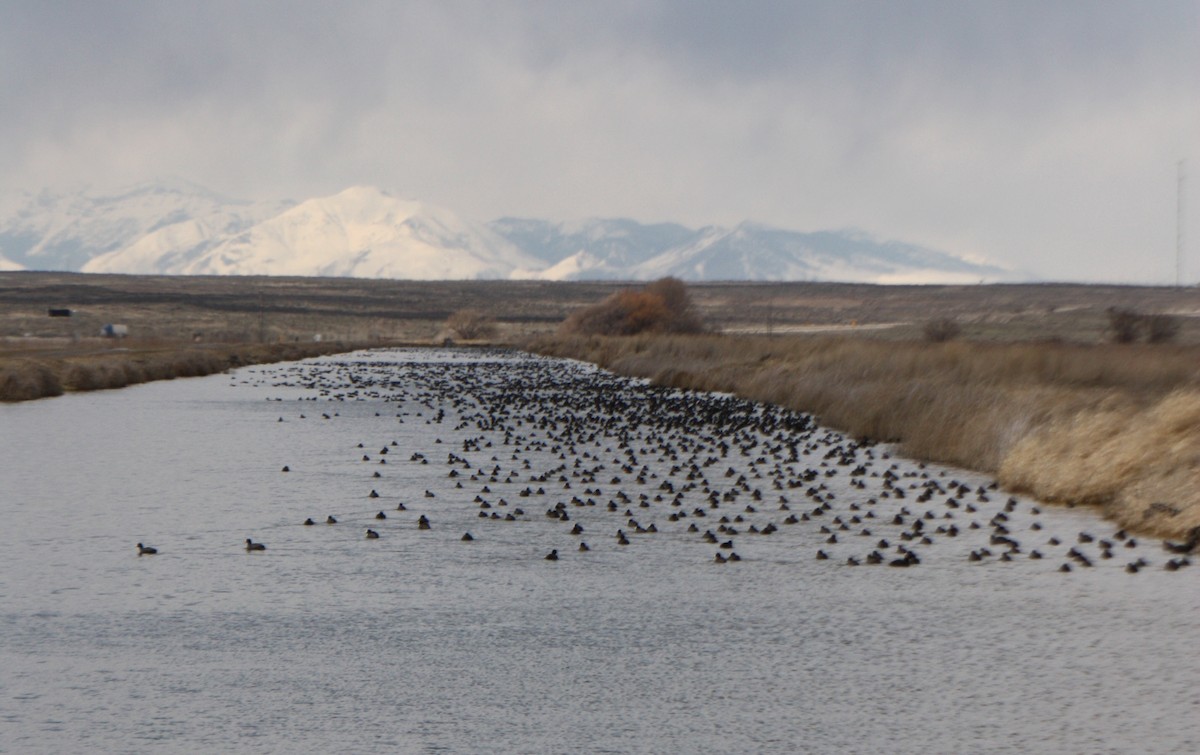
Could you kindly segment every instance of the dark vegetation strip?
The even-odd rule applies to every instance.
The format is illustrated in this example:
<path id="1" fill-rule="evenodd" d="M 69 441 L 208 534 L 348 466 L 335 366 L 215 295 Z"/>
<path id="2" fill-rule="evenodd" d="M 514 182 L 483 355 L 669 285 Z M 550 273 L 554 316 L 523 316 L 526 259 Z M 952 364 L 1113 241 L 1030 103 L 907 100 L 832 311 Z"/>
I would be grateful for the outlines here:
<path id="1" fill-rule="evenodd" d="M 298 360 L 320 355 L 346 352 L 369 346 L 361 343 L 328 342 L 318 343 L 256 344 L 163 347 L 152 349 L 114 350 L 56 357 L 24 356 L 0 358 L 0 401 L 14 402 L 57 396 L 69 391 L 86 391 L 117 388 L 150 381 L 207 375 L 246 365 Z"/>

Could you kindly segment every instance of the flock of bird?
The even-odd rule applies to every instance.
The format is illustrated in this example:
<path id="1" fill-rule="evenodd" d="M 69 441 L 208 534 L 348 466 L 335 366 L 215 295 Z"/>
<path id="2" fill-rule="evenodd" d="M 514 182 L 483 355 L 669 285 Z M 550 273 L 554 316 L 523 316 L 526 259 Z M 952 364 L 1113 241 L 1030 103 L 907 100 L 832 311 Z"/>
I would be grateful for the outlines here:
<path id="1" fill-rule="evenodd" d="M 1178 572 L 1200 544 L 1200 527 L 1185 542 L 1161 544 L 1171 557 L 1161 563 L 1140 540 L 1119 529 L 1099 536 L 1088 531 L 1054 532 L 1038 505 L 999 492 L 996 484 L 967 483 L 950 470 L 892 458 L 888 448 L 823 429 L 808 415 L 720 394 L 683 392 L 619 377 L 576 363 L 508 353 L 475 352 L 456 358 L 423 358 L 410 352 L 404 359 L 324 360 L 262 370 L 273 386 L 304 389 L 307 401 L 326 403 L 323 420 L 342 419 L 338 403 L 368 402 L 377 418 L 394 415 L 398 423 L 421 422 L 420 443 L 396 471 L 397 440 L 360 441 L 352 451 L 365 464 L 374 464 L 367 500 L 399 501 L 391 513 L 425 530 L 476 520 L 458 539 L 470 543 L 495 527 L 525 527 L 531 542 L 555 545 L 540 558 L 558 562 L 570 551 L 585 555 L 601 546 L 630 552 L 667 540 L 694 543 L 698 559 L 725 565 L 747 560 L 765 538 L 784 541 L 796 558 L 847 566 L 913 568 L 934 560 L 980 565 L 1042 560 L 1063 573 L 1112 562 L 1131 574 L 1153 566 Z M 347 517 L 336 512 L 297 522 L 305 527 L 346 525 Z M 365 539 L 378 540 L 389 513 L 380 509 L 365 525 Z M 246 551 L 265 552 L 266 544 L 246 538 Z M 156 555 L 156 548 L 138 543 L 138 555 Z M 392 460 L 386 478 L 378 468 Z"/>

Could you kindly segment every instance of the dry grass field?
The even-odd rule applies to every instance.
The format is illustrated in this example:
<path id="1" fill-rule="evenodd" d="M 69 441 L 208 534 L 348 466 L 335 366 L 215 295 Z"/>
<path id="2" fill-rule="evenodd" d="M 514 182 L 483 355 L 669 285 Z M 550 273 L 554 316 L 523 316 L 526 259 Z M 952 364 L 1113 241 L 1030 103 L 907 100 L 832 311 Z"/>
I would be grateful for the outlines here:
<path id="1" fill-rule="evenodd" d="M 363 341 L 431 341 L 441 333 L 449 314 L 469 307 L 497 318 L 499 340 L 515 344 L 527 336 L 552 332 L 575 309 L 598 302 L 627 285 L 609 282 L 467 281 L 420 282 L 327 278 L 198 277 L 91 275 L 67 273 L 0 273 L 0 338 L 91 339 L 106 322 L 126 324 L 133 339 L 219 343 L 310 341 L 319 333 L 324 339 Z M 954 317 L 963 327 L 963 338 L 971 340 L 1058 340 L 1089 343 L 1103 340 L 1108 306 L 1185 315 L 1179 342 L 1200 343 L 1200 290 L 1159 287 L 1105 286 L 1058 284 L 964 286 L 879 286 L 827 283 L 715 283 L 690 286 L 697 312 L 714 332 L 785 335 L 834 330 L 871 337 L 903 340 L 921 337 L 923 324 L 932 317 Z M 48 318 L 50 307 L 73 309 L 72 318 Z"/>
<path id="2" fill-rule="evenodd" d="M 475 309 L 495 319 L 495 341 L 592 361 L 619 372 L 685 388 L 728 391 L 818 414 L 828 425 L 868 438 L 900 442 L 908 454 L 993 473 L 1003 485 L 1048 500 L 1103 506 L 1108 515 L 1136 531 L 1179 537 L 1200 524 L 1200 289 L 1052 284 L 968 286 L 879 286 L 821 283 L 715 283 L 690 286 L 695 310 L 714 335 L 686 337 L 571 338 L 554 334 L 567 315 L 627 287 L 617 282 L 423 282 L 344 279 L 113 276 L 56 273 L 0 273 L 0 399 L 10 400 L 223 370 L 238 364 L 291 359 L 371 345 L 442 342 L 451 313 Z M 1109 344 L 1110 307 L 1174 316 L 1180 327 L 1171 344 Z M 952 319 L 960 333 L 947 343 L 928 343 L 924 328 L 931 319 Z M 106 322 L 127 325 L 128 339 L 100 339 L 97 334 Z M 71 317 L 48 317 L 50 308 L 69 308 Z"/>

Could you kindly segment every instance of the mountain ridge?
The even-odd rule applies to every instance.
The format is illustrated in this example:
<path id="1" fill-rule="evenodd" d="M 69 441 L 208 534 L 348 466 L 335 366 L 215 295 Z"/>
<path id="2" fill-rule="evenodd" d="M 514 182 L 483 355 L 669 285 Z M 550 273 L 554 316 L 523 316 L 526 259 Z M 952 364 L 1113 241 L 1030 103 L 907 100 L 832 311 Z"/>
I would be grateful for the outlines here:
<path id="1" fill-rule="evenodd" d="M 722 280 L 968 283 L 1022 279 L 1017 272 L 904 242 L 879 240 L 858 230 L 798 232 L 747 220 L 732 227 L 706 226 L 695 229 L 671 222 L 643 223 L 627 218 L 593 218 L 568 223 L 507 216 L 485 223 L 464 219 L 449 209 L 392 194 L 373 186 L 353 186 L 335 194 L 298 201 L 252 202 L 229 198 L 183 179 L 165 179 L 111 192 L 25 193 L 0 208 L 0 268 L 143 274 L 331 276 L 422 280 L 453 279 L 649 280 L 670 275 L 689 281 Z"/>

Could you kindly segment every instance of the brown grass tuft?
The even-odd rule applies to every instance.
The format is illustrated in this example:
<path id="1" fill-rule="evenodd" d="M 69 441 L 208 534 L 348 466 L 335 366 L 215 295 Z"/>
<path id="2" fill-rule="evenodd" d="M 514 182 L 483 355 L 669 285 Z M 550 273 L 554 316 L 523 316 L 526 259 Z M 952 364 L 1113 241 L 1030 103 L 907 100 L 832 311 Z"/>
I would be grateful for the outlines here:
<path id="1" fill-rule="evenodd" d="M 40 361 L 22 359 L 0 366 L 0 401 L 20 401 L 61 395 L 64 390 L 56 369 L 52 364 Z"/>

